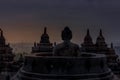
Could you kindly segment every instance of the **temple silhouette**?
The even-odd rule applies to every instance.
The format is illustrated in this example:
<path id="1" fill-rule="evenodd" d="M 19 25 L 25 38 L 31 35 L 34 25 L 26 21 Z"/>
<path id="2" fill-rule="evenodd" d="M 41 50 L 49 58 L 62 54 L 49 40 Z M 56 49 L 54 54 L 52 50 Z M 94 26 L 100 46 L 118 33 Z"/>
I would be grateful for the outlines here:
<path id="1" fill-rule="evenodd" d="M 6 41 L 4 36 L 3 33 L 2 29 L 0 29 L 0 71 L 2 72 L 6 71 L 6 67 L 7 69 L 7 70 L 11 71 L 11 67 L 14 60 L 14 56 L 15 56 L 12 51 L 12 47 L 11 49 L 10 44 L 6 44 Z"/>
<path id="2" fill-rule="evenodd" d="M 15 75 L 15 73 L 19 70 L 22 65 L 23 61 L 23 58 L 21 63 L 20 59 L 17 60 L 19 61 L 15 61 L 15 59 L 14 61 L 15 55 L 12 50 L 14 49 L 12 48 L 11 47 L 9 43 L 7 45 L 6 40 L 3 34 L 3 30 L 1 28 L 0 31 L 0 79 L 3 80 L 10 80 L 10 77 Z"/>
<path id="3" fill-rule="evenodd" d="M 41 52 L 52 52 L 53 50 L 53 45 L 54 44 L 50 43 L 49 36 L 47 33 L 47 28 L 45 26 L 44 31 L 43 35 L 42 33 L 41 39 L 39 43 L 34 42 L 34 47 L 32 47 L 32 53 L 37 54 L 39 54 Z"/>
<path id="4" fill-rule="evenodd" d="M 72 36 L 72 31 L 68 28 L 70 27 L 65 27 L 63 31 L 62 29 L 61 37 L 63 41 L 63 42 L 53 47 L 52 43 L 50 43 L 48 34 L 47 33 L 47 29 L 45 26 L 44 31 L 43 35 L 42 33 L 41 39 L 39 43 L 34 43 L 34 46 L 32 47 L 32 51 L 31 55 L 25 56 L 24 64 L 23 66 L 15 76 L 13 79 L 14 80 L 77 80 L 101 80 L 116 80 L 114 76 L 115 72 L 113 68 L 116 67 L 118 67 L 118 64 L 117 66 L 113 65 L 117 63 L 116 59 L 119 57 L 116 54 L 112 43 L 110 49 L 107 45 L 105 41 L 105 39 L 102 33 L 102 30 L 100 30 L 100 32 L 95 44 L 94 44 L 90 35 L 89 28 L 83 42 L 80 47 L 76 44 L 71 42 Z"/>
<path id="5" fill-rule="evenodd" d="M 105 38 L 104 37 L 101 28 L 99 34 L 96 40 L 96 43 L 94 44 L 90 35 L 89 29 L 87 29 L 87 33 L 84 39 L 84 41 L 81 45 L 82 47 L 81 48 L 82 52 L 94 53 L 101 54 L 105 54 L 107 58 L 107 61 L 110 63 L 115 63 L 116 62 L 116 58 L 118 57 L 116 53 L 115 52 L 114 48 L 113 47 L 113 43 L 111 43 L 111 45 L 110 49 L 105 41 Z"/>
<path id="6" fill-rule="evenodd" d="M 65 27 L 61 32 L 61 38 L 63 41 L 62 43 L 53 45 L 54 44 L 50 42 L 48 33 L 47 32 L 47 28 L 45 27 L 42 35 L 41 36 L 40 40 L 38 43 L 34 42 L 34 44 L 31 50 L 32 50 L 31 54 L 24 56 L 24 58 L 22 54 L 20 55 L 20 59 L 17 61 L 14 60 L 15 55 L 12 53 L 12 49 L 10 46 L 10 44 L 6 44 L 6 43 L 5 39 L 3 35 L 3 32 L 0 28 L 0 65 L 1 63 L 0 68 L 1 76 L 5 76 L 6 79 L 0 78 L 3 80 L 87 80 L 118 80 L 120 79 L 116 79 L 115 75 L 120 75 L 120 70 L 119 66 L 120 66 L 118 62 L 117 63 L 118 56 L 115 52 L 112 42 L 110 47 L 109 48 L 106 42 L 101 29 L 100 30 L 99 34 L 96 40 L 96 43 L 93 43 L 92 37 L 91 37 L 89 29 L 87 29 L 87 32 L 81 45 L 81 47 L 78 45 L 72 42 L 71 43 L 72 35 L 73 35 L 72 32 L 69 27 Z"/>

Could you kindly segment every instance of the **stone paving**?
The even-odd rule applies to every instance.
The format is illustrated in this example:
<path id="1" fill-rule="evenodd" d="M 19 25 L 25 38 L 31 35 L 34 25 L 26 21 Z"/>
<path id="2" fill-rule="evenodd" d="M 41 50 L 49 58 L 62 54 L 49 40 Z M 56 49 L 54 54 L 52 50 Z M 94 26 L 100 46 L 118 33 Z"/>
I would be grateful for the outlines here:
<path id="1" fill-rule="evenodd" d="M 6 80 L 6 79 L 5 75 L 0 75 L 0 80 Z M 120 75 L 115 75 L 115 79 L 113 80 L 120 80 Z M 12 74 L 13 74 L 13 73 L 12 72 Z"/>

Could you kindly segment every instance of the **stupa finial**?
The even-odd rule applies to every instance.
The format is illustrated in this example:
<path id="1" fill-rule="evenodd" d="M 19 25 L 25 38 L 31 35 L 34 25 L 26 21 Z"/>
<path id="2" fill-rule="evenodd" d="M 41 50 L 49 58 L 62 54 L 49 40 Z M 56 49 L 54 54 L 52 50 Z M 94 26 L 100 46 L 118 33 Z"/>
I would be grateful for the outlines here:
<path id="1" fill-rule="evenodd" d="M 99 33 L 101 37 L 102 35 L 102 29 L 100 29 L 100 33 Z"/>
<path id="2" fill-rule="evenodd" d="M 113 50 L 113 43 L 111 43 L 111 47 Z"/>
<path id="3" fill-rule="evenodd" d="M 89 29 L 87 29 L 87 35 L 90 35 Z"/>
<path id="4" fill-rule="evenodd" d="M 47 27 L 45 27 L 44 30 L 44 34 L 48 33 L 47 32 Z"/>

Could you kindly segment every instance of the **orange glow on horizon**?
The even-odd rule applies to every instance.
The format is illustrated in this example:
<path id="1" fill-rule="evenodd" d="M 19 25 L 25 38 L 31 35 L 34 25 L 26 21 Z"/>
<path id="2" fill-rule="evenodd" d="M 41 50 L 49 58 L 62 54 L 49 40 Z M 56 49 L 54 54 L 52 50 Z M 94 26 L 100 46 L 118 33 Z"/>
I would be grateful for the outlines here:
<path id="1" fill-rule="evenodd" d="M 6 39 L 6 42 L 9 43 L 30 43 L 39 42 L 42 34 L 43 32 L 44 27 L 39 27 L 39 29 L 36 29 L 32 28 L 28 30 L 28 28 L 22 29 L 4 29 L 6 28 L 3 29 L 4 35 Z M 62 29 L 56 28 L 52 28 L 48 27 L 47 32 L 49 34 L 50 40 L 52 43 L 57 42 L 57 43 L 62 42 L 61 37 L 61 33 Z M 79 37 L 81 36 L 77 35 L 76 37 L 76 34 L 73 34 L 73 39 L 72 40 L 77 43 L 78 42 L 83 41 L 79 39 L 84 39 Z"/>

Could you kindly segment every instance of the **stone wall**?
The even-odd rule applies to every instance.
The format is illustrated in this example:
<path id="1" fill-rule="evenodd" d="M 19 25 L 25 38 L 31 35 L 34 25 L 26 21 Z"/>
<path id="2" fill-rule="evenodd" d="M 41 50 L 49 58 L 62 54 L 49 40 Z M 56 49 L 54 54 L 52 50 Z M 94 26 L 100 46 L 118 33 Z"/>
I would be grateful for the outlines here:
<path id="1" fill-rule="evenodd" d="M 17 74 L 14 80 L 46 80 L 77 80 L 75 79 L 80 80 L 111 80 L 113 79 L 113 75 L 111 71 L 107 66 L 106 57 L 104 55 L 94 54 L 83 54 L 79 57 L 71 57 L 55 56 L 26 56 L 25 58 L 24 65 Z"/>

